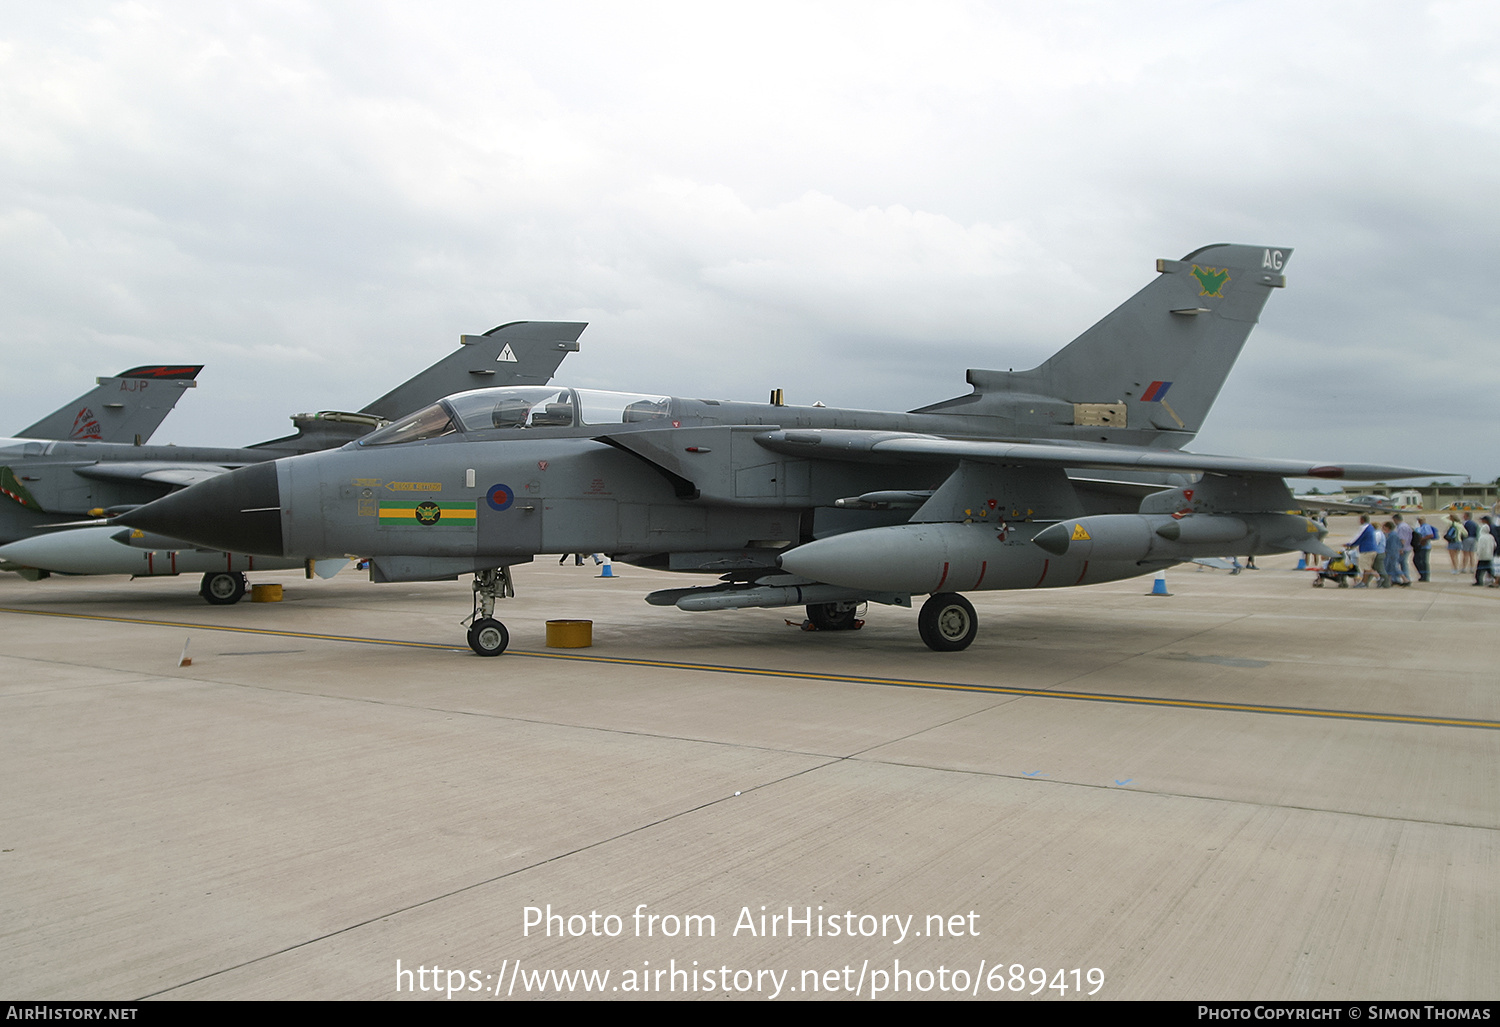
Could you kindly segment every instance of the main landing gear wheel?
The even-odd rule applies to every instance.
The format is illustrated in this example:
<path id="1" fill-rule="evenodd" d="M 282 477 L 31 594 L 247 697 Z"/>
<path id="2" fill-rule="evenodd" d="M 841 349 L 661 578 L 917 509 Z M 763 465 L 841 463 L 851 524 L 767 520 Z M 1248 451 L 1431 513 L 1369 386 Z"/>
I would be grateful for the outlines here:
<path id="1" fill-rule="evenodd" d="M 244 574 L 237 572 L 210 572 L 204 574 L 200 588 L 200 594 L 208 603 L 216 605 L 229 605 L 238 602 L 246 592 L 247 580 Z"/>
<path id="2" fill-rule="evenodd" d="M 973 607 L 962 595 L 951 593 L 938 593 L 931 596 L 924 604 L 919 614 L 918 625 L 919 633 L 926 646 L 935 651 L 959 651 L 967 648 L 977 635 L 977 616 Z"/>
<path id="3" fill-rule="evenodd" d="M 500 622 L 492 618 L 480 618 L 472 624 L 468 632 L 468 644 L 479 656 L 497 656 L 503 653 L 508 645 L 509 638 L 507 628 Z"/>
<path id="4" fill-rule="evenodd" d="M 856 615 L 859 604 L 843 602 L 806 605 L 808 619 L 817 630 L 855 630 L 862 625 Z"/>

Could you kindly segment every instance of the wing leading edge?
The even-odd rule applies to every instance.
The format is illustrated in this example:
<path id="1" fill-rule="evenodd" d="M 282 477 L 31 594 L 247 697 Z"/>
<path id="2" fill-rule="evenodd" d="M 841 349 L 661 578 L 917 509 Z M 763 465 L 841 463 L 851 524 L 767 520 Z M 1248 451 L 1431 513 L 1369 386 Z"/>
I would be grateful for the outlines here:
<path id="1" fill-rule="evenodd" d="M 1443 472 L 1383 465 L 1234 457 L 1118 445 L 1054 444 L 1042 442 L 1005 442 L 953 439 L 915 434 L 837 430 L 779 430 L 756 435 L 756 442 L 774 452 L 806 458 L 903 462 L 913 460 L 963 460 L 1014 466 L 1142 470 L 1172 472 L 1364 480 L 1380 480 L 1430 476 Z"/>

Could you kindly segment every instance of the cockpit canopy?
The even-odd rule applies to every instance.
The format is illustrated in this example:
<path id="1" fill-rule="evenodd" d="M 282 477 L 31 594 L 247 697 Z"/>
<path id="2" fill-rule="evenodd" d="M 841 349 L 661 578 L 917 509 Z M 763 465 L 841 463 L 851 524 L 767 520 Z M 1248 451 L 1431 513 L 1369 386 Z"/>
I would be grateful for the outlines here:
<path id="1" fill-rule="evenodd" d="M 386 445 L 435 439 L 446 435 L 504 429 L 565 428 L 583 425 L 613 425 L 669 418 L 671 401 L 667 397 L 543 386 L 484 389 L 456 394 L 358 440 L 362 446 Z"/>

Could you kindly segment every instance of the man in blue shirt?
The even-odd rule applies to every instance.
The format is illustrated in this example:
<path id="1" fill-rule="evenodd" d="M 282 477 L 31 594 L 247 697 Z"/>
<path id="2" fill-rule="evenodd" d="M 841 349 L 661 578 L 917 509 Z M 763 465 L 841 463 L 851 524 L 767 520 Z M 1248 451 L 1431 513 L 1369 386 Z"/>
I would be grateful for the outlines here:
<path id="1" fill-rule="evenodd" d="M 1361 580 L 1354 588 L 1367 588 L 1370 577 L 1376 573 L 1378 552 L 1377 532 L 1370 523 L 1367 515 L 1360 515 L 1359 520 L 1362 527 L 1358 535 L 1345 547 L 1357 549 L 1358 553 L 1359 566 L 1362 572 Z"/>
<path id="2" fill-rule="evenodd" d="M 1417 525 L 1413 530 L 1413 563 L 1419 574 L 1419 581 L 1428 583 L 1430 571 L 1429 559 L 1431 547 L 1437 536 L 1436 528 L 1427 524 L 1424 517 L 1418 516 Z"/>

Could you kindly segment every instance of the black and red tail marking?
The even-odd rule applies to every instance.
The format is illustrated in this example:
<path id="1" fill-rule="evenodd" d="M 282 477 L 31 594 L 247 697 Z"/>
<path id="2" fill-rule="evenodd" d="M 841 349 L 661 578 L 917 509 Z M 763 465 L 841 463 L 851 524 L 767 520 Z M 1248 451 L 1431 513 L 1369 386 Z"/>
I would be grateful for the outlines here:
<path id="1" fill-rule="evenodd" d="M 145 365 L 122 372 L 114 377 L 119 378 L 193 380 L 205 365 Z"/>

